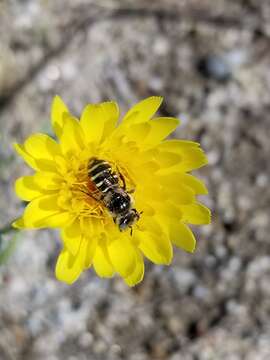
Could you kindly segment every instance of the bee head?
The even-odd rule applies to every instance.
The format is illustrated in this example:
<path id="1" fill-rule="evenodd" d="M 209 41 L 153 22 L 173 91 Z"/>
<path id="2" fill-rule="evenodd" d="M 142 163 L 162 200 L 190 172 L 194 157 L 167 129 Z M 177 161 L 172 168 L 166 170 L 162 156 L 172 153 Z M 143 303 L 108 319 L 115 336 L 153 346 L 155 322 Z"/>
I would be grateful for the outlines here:
<path id="1" fill-rule="evenodd" d="M 117 217 L 116 219 L 116 223 L 118 226 L 120 231 L 124 231 L 128 228 L 132 228 L 130 227 L 139 220 L 140 216 L 136 209 L 131 209 L 126 213 Z"/>

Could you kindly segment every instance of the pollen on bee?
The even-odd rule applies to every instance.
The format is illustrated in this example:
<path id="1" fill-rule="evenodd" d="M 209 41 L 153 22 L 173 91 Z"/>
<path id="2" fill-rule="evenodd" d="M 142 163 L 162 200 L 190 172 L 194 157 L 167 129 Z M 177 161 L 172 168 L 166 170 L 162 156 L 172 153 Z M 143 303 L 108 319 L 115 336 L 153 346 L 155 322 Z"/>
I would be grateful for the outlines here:
<path id="1" fill-rule="evenodd" d="M 92 182 L 90 178 L 89 178 L 87 182 L 87 187 L 90 193 L 94 193 L 96 191 L 96 187 L 94 183 Z"/>

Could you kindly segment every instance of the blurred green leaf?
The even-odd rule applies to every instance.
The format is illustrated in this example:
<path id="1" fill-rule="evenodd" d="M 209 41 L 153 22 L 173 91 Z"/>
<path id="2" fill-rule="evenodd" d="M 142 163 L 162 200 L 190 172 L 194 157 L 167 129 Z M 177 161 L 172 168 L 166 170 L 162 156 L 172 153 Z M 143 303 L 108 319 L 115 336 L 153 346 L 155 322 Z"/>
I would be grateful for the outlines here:
<path id="1" fill-rule="evenodd" d="M 3 239 L 1 233 L 0 236 L 0 266 L 6 264 L 8 260 L 13 253 L 17 245 L 18 235 L 18 233 L 17 233 L 8 241 L 6 246 L 3 246 Z"/>

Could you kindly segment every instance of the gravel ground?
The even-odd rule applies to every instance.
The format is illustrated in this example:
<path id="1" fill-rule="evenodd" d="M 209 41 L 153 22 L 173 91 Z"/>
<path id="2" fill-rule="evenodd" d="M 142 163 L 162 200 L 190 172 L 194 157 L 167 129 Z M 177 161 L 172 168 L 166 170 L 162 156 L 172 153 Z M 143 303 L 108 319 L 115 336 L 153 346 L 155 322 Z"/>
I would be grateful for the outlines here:
<path id="1" fill-rule="evenodd" d="M 213 224 L 195 230 L 199 239 L 196 253 L 192 255 L 176 250 L 172 267 L 159 267 L 148 264 L 144 282 L 129 290 L 120 279 L 100 280 L 90 271 L 84 274 L 74 286 L 67 286 L 54 280 L 54 266 L 60 246 L 58 233 L 49 231 L 25 231 L 16 236 L 7 230 L 2 236 L 2 249 L 12 240 L 17 246 L 11 257 L 0 268 L 0 360 L 78 360 L 164 360 L 270 360 L 270 311 L 269 172 L 270 134 L 269 118 L 270 100 L 270 2 L 266 0 L 215 0 L 191 0 L 137 1 L 37 0 L 1 0 L 0 8 L 0 229 L 23 211 L 24 204 L 13 195 L 12 184 L 16 178 L 28 170 L 14 154 L 11 143 L 22 141 L 30 132 L 43 131 L 50 133 L 49 108 L 52 97 L 57 93 L 61 95 L 77 115 L 85 103 L 116 99 L 124 110 L 143 97 L 155 94 L 162 94 L 166 98 L 160 114 L 181 117 L 182 125 L 174 136 L 200 141 L 208 156 L 210 165 L 196 173 L 208 183 L 210 195 L 201 200 L 213 210 Z"/>

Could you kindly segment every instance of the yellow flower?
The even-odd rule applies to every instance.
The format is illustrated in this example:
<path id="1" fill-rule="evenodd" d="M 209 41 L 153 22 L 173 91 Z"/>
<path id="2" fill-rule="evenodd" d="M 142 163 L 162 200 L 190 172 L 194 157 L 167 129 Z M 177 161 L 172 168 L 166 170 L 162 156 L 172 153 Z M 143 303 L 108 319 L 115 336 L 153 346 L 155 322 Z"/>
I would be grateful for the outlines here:
<path id="1" fill-rule="evenodd" d="M 189 252 L 194 252 L 196 242 L 193 234 L 186 224 L 206 224 L 210 222 L 210 211 L 196 200 L 196 195 L 208 193 L 204 183 L 187 172 L 207 164 L 207 160 L 198 143 L 182 140 L 164 140 L 170 133 L 175 130 L 179 123 L 177 119 L 162 117 L 152 118 L 162 102 L 162 97 L 149 97 L 131 108 L 118 125 L 119 111 L 116 102 L 108 102 L 86 105 L 79 120 L 72 116 L 60 97 L 56 96 L 52 104 L 52 125 L 59 142 L 44 134 L 39 133 L 31 135 L 22 145 L 15 144 L 16 150 L 35 171 L 34 175 L 21 177 L 16 181 L 15 188 L 17 195 L 22 199 L 29 202 L 22 217 L 12 224 L 18 228 L 60 228 L 63 246 L 56 265 L 56 278 L 69 284 L 77 280 L 82 271 L 92 266 L 100 277 L 111 277 L 117 272 L 130 287 L 142 280 L 144 273 L 144 256 L 156 264 L 170 264 L 173 256 L 173 244 Z M 126 184 L 126 192 L 133 190 L 134 207 L 138 211 L 140 218 L 132 227 L 132 231 L 120 231 L 111 212 L 101 197 L 95 197 L 98 191 L 88 173 L 89 160 L 93 158 L 106 160 L 114 173 L 119 175 L 119 187 L 124 188 L 123 179 Z"/>

